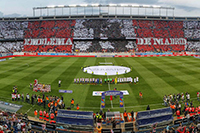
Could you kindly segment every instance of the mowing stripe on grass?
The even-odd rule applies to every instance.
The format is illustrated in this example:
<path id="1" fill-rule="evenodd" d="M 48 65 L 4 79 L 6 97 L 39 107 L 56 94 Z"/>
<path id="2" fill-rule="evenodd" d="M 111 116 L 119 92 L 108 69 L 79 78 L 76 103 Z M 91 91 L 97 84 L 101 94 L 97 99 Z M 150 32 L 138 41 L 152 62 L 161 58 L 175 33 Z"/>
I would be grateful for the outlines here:
<path id="1" fill-rule="evenodd" d="M 80 109 L 81 110 L 82 110 L 81 106 L 85 106 L 84 105 L 86 101 L 86 97 L 90 97 L 92 96 L 90 92 L 89 94 L 89 87 L 91 87 L 87 84 L 74 84 L 72 79 L 72 83 L 68 87 L 68 89 L 73 90 L 73 94 L 65 94 L 66 97 L 70 98 L 67 102 L 70 106 L 70 102 L 71 98 L 74 98 L 75 99 L 75 103 L 79 105 Z M 89 78 L 93 76 L 90 74 L 84 73 L 81 68 L 81 66 L 79 70 L 76 71 L 78 72 L 75 76 L 74 74 L 74 78 L 87 78 L 85 77 Z M 96 58 L 86 58 L 85 62 L 83 62 L 82 66 L 93 65 L 94 62 L 95 64 Z"/>
<path id="2" fill-rule="evenodd" d="M 77 57 L 79 58 L 73 58 L 71 59 L 70 57 L 70 60 L 74 60 L 75 61 L 71 61 L 70 66 L 69 64 L 68 68 L 66 63 L 66 67 L 62 68 L 65 70 L 61 72 L 63 73 L 59 73 L 59 77 L 58 75 L 57 78 L 54 79 L 52 83 L 55 88 L 59 88 L 58 87 L 58 80 L 60 80 L 61 78 L 62 83 L 61 87 L 59 89 L 64 89 L 73 90 L 73 93 L 71 94 L 66 94 L 68 93 L 62 94 L 64 98 L 64 101 L 67 108 L 69 104 L 70 106 L 70 101 L 73 97 L 75 101 L 76 104 L 77 101 L 75 100 L 79 98 L 75 98 L 78 96 L 79 97 L 81 96 L 78 94 L 74 94 L 74 89 L 76 88 L 70 88 L 70 85 L 73 84 L 74 79 L 77 74 L 82 66 L 82 65 L 86 60 L 88 58 L 81 58 Z M 56 94 L 61 95 L 58 93 L 58 89 L 56 89 L 55 90 L 54 94 Z"/>
<path id="3" fill-rule="evenodd" d="M 85 99 L 85 102 L 84 106 L 87 107 L 96 107 L 98 108 L 98 112 L 101 105 L 101 97 L 92 96 L 93 91 L 106 91 L 108 88 L 108 84 L 103 84 L 101 85 L 89 85 L 89 87 L 87 95 Z M 105 61 L 104 58 L 96 58 L 95 62 L 91 62 L 87 64 L 90 66 L 99 64 L 97 63 L 99 62 L 103 62 Z M 96 75 L 90 75 L 91 78 L 99 78 L 101 77 L 102 79 L 102 76 Z M 108 104 L 105 105 L 108 106 L 109 106 L 109 102 Z M 103 77 L 105 77 L 104 75 Z"/>
<path id="4" fill-rule="evenodd" d="M 15 73 L 14 73 L 6 78 L 0 80 L 0 83 L 4 82 L 8 82 L 9 84 L 5 86 L 1 86 L 1 88 L 8 88 L 6 89 L 11 90 L 14 85 L 17 85 L 18 86 L 18 90 L 21 90 L 19 89 L 24 88 L 29 85 L 29 83 L 34 81 L 35 78 L 40 78 L 39 77 L 39 76 L 37 77 L 38 72 L 39 73 L 43 74 L 44 71 L 41 71 L 42 68 L 45 68 L 42 70 L 46 70 L 49 66 L 53 62 L 49 62 L 49 60 L 55 61 L 54 62 L 58 60 L 60 58 L 55 59 L 51 58 L 47 58 L 49 59 L 45 59 L 47 60 L 42 62 L 27 68 L 19 72 Z M 23 81 L 28 81 L 28 83 L 27 83 Z M 8 90 L 8 93 L 11 93 L 11 91 L 9 92 Z M 32 79 L 32 81 L 29 80 Z M 30 90 L 31 89 L 27 90 L 30 91 Z"/>
<path id="5" fill-rule="evenodd" d="M 128 64 L 132 66 L 132 72 L 127 74 L 129 75 L 128 76 L 134 77 L 133 78 L 137 76 L 138 78 L 139 76 L 139 83 L 138 83 L 135 85 L 130 85 L 129 83 L 130 88 L 132 88 L 131 90 L 133 94 L 136 98 L 137 101 L 139 101 L 135 104 L 145 104 L 147 103 L 152 104 L 157 102 L 158 98 L 160 98 L 160 97 L 152 88 L 145 80 L 143 76 L 139 74 L 138 70 L 136 69 L 140 68 L 140 66 L 136 66 L 134 65 L 136 64 L 132 63 L 132 59 L 130 58 L 123 58 L 124 61 L 126 61 L 122 64 Z M 144 94 L 143 99 L 140 99 L 139 95 L 139 91 L 140 91 Z M 150 102 L 149 100 L 149 96 L 148 98 L 146 97 L 149 92 L 151 92 L 151 95 L 149 95 L 152 100 Z"/>
<path id="6" fill-rule="evenodd" d="M 155 61 L 160 64 L 158 65 L 160 67 L 162 66 L 162 68 L 165 68 L 165 70 L 167 70 L 170 71 L 170 73 L 175 74 L 176 72 L 177 74 L 175 76 L 179 77 L 181 79 L 187 82 L 189 81 L 190 82 L 191 81 L 191 84 L 193 84 L 194 83 L 194 81 L 200 81 L 197 79 L 200 78 L 200 74 L 198 74 L 200 72 L 200 70 L 195 69 L 195 70 L 197 70 L 197 71 L 194 71 L 194 69 L 190 69 L 193 68 L 193 65 L 191 64 L 189 65 L 189 67 L 182 66 L 182 63 L 184 63 L 184 62 L 181 62 L 174 59 L 171 59 L 171 58 L 164 58 L 164 59 L 162 59 L 162 61 L 164 61 L 164 62 L 162 62 L 162 65 L 160 61 L 161 61 L 161 58 L 154 58 Z M 170 68 L 174 68 L 172 70 L 169 70 L 169 66 Z M 197 71 L 199 71 L 198 73 Z M 171 71 L 173 71 L 171 72 Z M 153 58 L 152 59 L 153 59 Z"/>
<path id="7" fill-rule="evenodd" d="M 120 90 L 127 90 L 129 92 L 129 96 L 124 96 L 124 106 L 125 104 L 127 108 L 128 107 L 137 104 L 135 105 L 141 104 L 141 100 L 139 99 L 137 99 L 138 93 L 139 92 L 135 93 L 136 91 L 136 86 L 138 86 L 138 84 L 136 85 L 132 83 L 133 84 L 123 84 L 113 85 L 119 89 L 120 87 Z M 122 65 L 127 64 L 127 63 L 124 58 L 115 58 L 115 61 L 117 65 Z M 132 75 L 134 75 L 133 68 L 131 72 L 126 74 L 121 75 L 117 76 L 121 78 L 124 77 L 133 77 L 131 78 L 137 77 Z M 129 66 L 131 65 L 130 63 Z"/>
<path id="8" fill-rule="evenodd" d="M 151 87 L 160 97 L 161 98 L 163 98 L 164 95 L 169 93 L 170 92 L 177 93 L 179 92 L 170 85 L 163 80 L 162 76 L 166 76 L 164 75 L 160 75 L 156 74 L 159 73 L 156 68 L 156 67 L 153 66 L 146 61 L 150 59 L 148 57 L 146 58 L 135 58 L 135 60 L 133 60 L 133 63 L 138 66 L 140 66 L 137 69 L 138 73 L 144 78 L 145 78 L 145 80 Z M 149 92 L 150 94 L 152 93 L 150 92 Z"/>
<path id="9" fill-rule="evenodd" d="M 149 62 L 151 65 L 151 67 L 147 67 L 147 69 L 153 72 L 153 73 L 161 78 L 172 87 L 177 90 L 178 90 L 178 92 L 183 92 L 185 87 L 186 90 L 186 87 L 190 87 L 188 88 L 194 89 L 194 87 L 193 87 L 189 84 L 182 80 L 175 77 L 175 75 L 171 74 L 168 72 L 166 72 L 170 69 L 171 70 L 174 68 L 170 67 L 169 68 L 164 70 L 163 68 L 160 68 L 159 64 L 156 65 L 155 61 L 152 61 L 154 60 L 150 58 L 150 59 L 146 61 Z M 173 93 L 177 94 L 177 92 L 171 91 L 170 90 L 168 93 L 165 94 L 167 95 L 171 93 Z M 152 63 L 154 62 L 155 64 Z"/>
<path id="10" fill-rule="evenodd" d="M 51 87 L 51 92 L 54 93 L 56 92 L 56 88 L 54 87 L 55 86 L 50 83 L 52 83 L 52 80 L 58 75 L 55 73 L 48 74 L 51 72 L 56 69 L 58 68 L 56 67 L 63 63 L 63 58 L 57 58 L 57 60 L 53 60 L 53 61 L 48 63 L 51 63 L 47 65 L 44 67 L 40 67 L 42 68 L 33 73 L 31 73 L 31 76 L 29 80 L 33 82 L 34 81 L 34 77 L 36 77 L 37 80 L 38 78 L 39 83 L 49 84 L 51 84 Z M 24 87 L 23 90 L 24 90 L 28 87 Z M 31 89 L 30 91 L 32 91 Z"/>
<path id="11" fill-rule="evenodd" d="M 54 67 L 49 69 L 50 70 L 46 72 L 48 73 L 43 74 L 39 79 L 39 80 L 43 80 L 47 83 L 53 84 L 51 83 L 56 82 L 56 78 L 57 80 L 63 73 L 65 71 L 75 62 L 76 62 L 78 58 L 75 59 L 71 58 L 60 58 L 60 60 L 58 60 L 58 62 L 53 63 L 55 64 Z M 58 88 L 58 80 L 56 86 L 54 86 L 54 87 Z M 62 83 L 63 86 L 66 83 Z M 62 79 L 61 80 L 62 82 Z"/>
<path id="12" fill-rule="evenodd" d="M 164 65 L 165 63 L 165 67 L 161 67 L 163 66 L 161 65 L 159 60 L 160 60 L 160 58 L 155 60 L 156 63 L 154 64 L 158 64 L 157 66 L 162 69 L 164 69 L 164 70 L 180 80 L 181 80 L 187 83 L 188 84 L 186 87 L 187 87 L 189 88 L 187 88 L 183 87 L 184 90 L 181 91 L 188 91 L 188 89 L 192 89 L 192 91 L 195 93 L 193 94 L 196 98 L 195 94 L 197 93 L 194 91 L 198 91 L 198 89 L 200 85 L 199 79 L 198 78 L 196 78 L 200 76 L 195 74 L 197 77 L 195 77 L 194 75 L 195 72 L 189 69 L 179 65 L 182 63 L 183 63 L 185 62 L 181 62 L 174 60 L 169 60 L 163 59 L 165 60 Z M 194 88 L 191 88 L 189 87 L 191 86 L 192 87 Z M 179 85 L 182 86 L 182 84 Z"/>
<path id="13" fill-rule="evenodd" d="M 46 67 L 42 67 L 36 71 L 33 72 L 35 73 L 31 73 L 31 77 L 32 76 L 31 78 L 36 77 L 38 77 L 37 79 L 41 79 L 41 82 L 44 83 L 46 83 L 44 82 L 46 81 L 41 78 L 39 78 L 43 76 L 41 75 L 48 73 L 50 69 L 51 70 L 52 70 L 57 67 L 57 64 L 59 67 L 59 63 L 60 64 L 64 61 L 62 60 L 67 60 L 63 58 L 55 58 L 57 59 L 52 59 L 50 62 L 50 59 L 48 63 L 50 63 L 44 66 Z M 29 87 L 25 87 L 21 90 L 23 90 L 23 92 L 29 92 L 30 94 L 34 94 L 34 93 L 38 95 L 42 95 L 42 93 L 40 92 L 33 92 L 32 90 L 28 89 L 27 88 Z M 54 93 L 55 90 L 52 86 L 52 92 L 47 95 L 51 94 L 58 96 L 57 93 Z M 28 76 L 20 80 L 22 82 L 24 80 L 26 80 L 26 78 L 32 81 L 33 81 L 33 79 L 29 79 Z M 38 110 L 42 108 L 39 106 L 35 106 L 35 109 L 39 109 Z M 31 107 L 30 112 L 32 112 L 35 110 L 32 108 Z M 49 78 L 53 78 L 54 75 L 53 75 Z M 46 95 L 48 94 L 44 94 Z M 42 107 L 43 109 L 43 106 Z"/>
<path id="14" fill-rule="evenodd" d="M 1 79 L 4 78 L 6 78 L 11 75 L 14 71 L 15 73 L 18 72 L 18 73 L 29 67 L 30 65 L 33 66 L 37 64 L 37 62 L 41 61 L 45 61 L 45 59 L 39 58 L 34 58 L 36 59 L 29 60 L 25 62 L 23 61 L 22 63 L 21 60 L 19 65 L 15 64 L 14 65 L 10 63 L 11 64 L 6 64 L 9 66 L 1 66 L 0 75 Z M 29 64 L 29 66 L 26 65 Z"/>
<path id="15" fill-rule="evenodd" d="M 110 92 L 110 82 L 108 82 L 108 88 Z M 113 105 L 112 100 L 110 100 L 111 104 L 111 108 L 113 108 Z M 108 63 L 106 61 L 106 57 L 105 59 L 105 63 Z M 107 80 L 109 78 L 108 74 L 107 76 Z"/>

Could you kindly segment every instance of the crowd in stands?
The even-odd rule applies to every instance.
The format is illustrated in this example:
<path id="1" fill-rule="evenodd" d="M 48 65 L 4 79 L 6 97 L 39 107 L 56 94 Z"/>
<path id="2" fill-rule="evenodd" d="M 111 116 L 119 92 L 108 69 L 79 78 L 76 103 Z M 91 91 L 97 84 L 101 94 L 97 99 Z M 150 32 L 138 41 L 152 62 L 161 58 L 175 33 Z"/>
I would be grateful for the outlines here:
<path id="1" fill-rule="evenodd" d="M 0 123 L 1 121 L 0 128 L 0 132 L 3 133 L 30 133 L 34 132 L 34 130 L 32 130 L 32 126 L 30 122 L 26 122 L 28 121 L 22 119 L 23 117 L 23 115 L 21 114 L 19 114 L 7 112 L 0 110 Z"/>
<path id="2" fill-rule="evenodd" d="M 126 52 L 130 50 L 134 50 L 136 49 L 136 45 L 135 41 L 115 40 L 117 41 L 74 41 L 74 45 L 75 51 L 77 50 L 81 52 Z"/>
<path id="3" fill-rule="evenodd" d="M 28 25 L 28 22 L 0 22 L 0 39 L 11 39 L 20 38 L 24 38 L 24 30 L 27 29 Z"/>
<path id="4" fill-rule="evenodd" d="M 92 20 L 82 19 L 75 20 L 64 20 L 44 21 L 14 22 L 16 21 L 6 22 L 0 22 L 0 38 L 3 39 L 26 38 L 49 38 L 53 37 L 60 38 L 80 38 L 84 39 L 91 38 L 114 38 L 112 39 L 120 38 L 129 37 L 127 38 L 143 37 L 166 38 L 200 38 L 200 32 L 199 34 L 200 25 L 200 21 L 173 21 L 151 20 L 138 20 L 104 19 L 100 20 L 96 19 Z"/>
<path id="5" fill-rule="evenodd" d="M 183 26 L 183 22 L 181 21 L 169 21 L 151 20 L 133 20 L 133 26 L 135 27 L 136 31 L 136 37 L 147 38 L 147 37 L 162 38 L 184 38 Z"/>
<path id="6" fill-rule="evenodd" d="M 183 24 L 185 36 L 187 38 L 195 39 L 199 39 L 200 37 L 200 22 L 198 21 L 184 21 Z"/>
<path id="7" fill-rule="evenodd" d="M 82 39 L 95 38 L 110 38 L 114 39 L 119 38 L 151 37 L 158 38 L 200 38 L 200 34 L 199 32 L 200 26 L 199 21 L 173 21 L 151 20 L 136 20 L 106 19 L 99 20 L 97 19 L 92 20 L 82 19 L 75 20 L 64 20 L 40 21 L 18 22 L 13 21 L 9 22 L 0 22 L 0 38 L 3 39 L 27 38 L 50 38 L 54 37 L 59 38 L 78 38 Z"/>
<path id="8" fill-rule="evenodd" d="M 135 45 L 135 41 L 124 40 L 127 39 L 131 39 L 148 37 L 159 38 L 183 38 L 196 39 L 200 38 L 200 21 L 173 21 L 151 20 L 137 20 L 115 19 L 77 19 L 75 20 L 63 20 L 41 21 L 17 22 L 13 21 L 7 22 L 0 22 L 0 39 L 37 38 L 71 38 L 75 39 L 73 43 L 74 43 L 74 48 L 82 52 L 126 52 L 134 49 L 135 51 L 142 52 L 150 51 L 153 52 L 166 52 L 171 51 L 175 52 L 190 51 L 197 52 L 200 50 L 199 41 L 188 41 L 188 45 L 186 47 L 182 45 Z M 73 46 L 55 46 L 37 45 L 39 46 L 28 45 L 24 46 L 22 42 L 18 41 L 19 42 L 2 42 L 0 45 L 0 51 L 1 53 L 22 51 L 27 52 L 72 52 Z"/>
<path id="9" fill-rule="evenodd" d="M 23 47 L 23 42 L 2 42 L 4 43 L 0 43 L 0 53 L 15 52 L 21 52 L 23 50 L 24 46 Z"/>
<path id="10" fill-rule="evenodd" d="M 58 52 L 67 53 L 71 53 L 72 51 L 72 45 L 24 45 L 24 47 L 23 51 L 26 52 Z"/>
<path id="11" fill-rule="evenodd" d="M 196 41 L 188 41 L 188 45 L 187 45 L 185 50 L 187 51 L 194 52 L 200 52 L 200 42 Z"/>
<path id="12" fill-rule="evenodd" d="M 25 29 L 25 33 L 24 38 L 72 38 L 73 36 L 73 29 L 75 25 L 76 21 L 74 20 L 58 20 L 56 21 L 38 21 L 30 22 L 28 23 L 28 27 L 29 28 Z"/>
<path id="13" fill-rule="evenodd" d="M 137 51 L 140 52 L 181 52 L 185 51 L 185 46 L 183 45 L 137 45 Z"/>

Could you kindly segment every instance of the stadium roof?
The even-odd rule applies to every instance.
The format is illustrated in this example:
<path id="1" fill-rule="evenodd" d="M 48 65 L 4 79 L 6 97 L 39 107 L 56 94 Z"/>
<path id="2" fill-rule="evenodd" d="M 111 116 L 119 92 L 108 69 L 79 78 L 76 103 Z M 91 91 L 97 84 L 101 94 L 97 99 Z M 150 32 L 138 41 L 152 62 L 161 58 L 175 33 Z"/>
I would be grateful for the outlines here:
<path id="1" fill-rule="evenodd" d="M 51 5 L 43 7 L 34 7 L 33 10 L 33 16 L 59 16 L 68 15 L 70 16 L 83 14 L 84 15 L 88 14 L 93 15 L 101 15 L 102 13 L 110 15 L 149 15 L 149 14 L 146 13 L 150 13 L 150 15 L 158 16 L 163 16 L 162 13 L 164 11 L 165 16 L 174 16 L 174 12 L 175 8 L 173 7 L 167 7 L 156 5 L 147 5 L 127 4 L 109 4 L 105 5 L 99 4 L 82 4 L 78 5 Z M 39 12 L 37 15 L 37 11 L 39 10 Z M 59 13 L 59 10 L 63 10 L 61 11 Z"/>

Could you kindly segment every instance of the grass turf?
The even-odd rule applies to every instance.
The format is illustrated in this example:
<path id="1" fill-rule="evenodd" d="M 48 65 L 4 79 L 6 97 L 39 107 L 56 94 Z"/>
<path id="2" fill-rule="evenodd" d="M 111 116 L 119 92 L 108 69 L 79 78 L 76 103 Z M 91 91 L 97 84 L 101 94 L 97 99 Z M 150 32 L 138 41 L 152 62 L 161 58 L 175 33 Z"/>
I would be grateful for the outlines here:
<path id="1" fill-rule="evenodd" d="M 152 57 L 130 58 L 95 58 L 75 57 L 71 58 L 65 57 L 18 57 L 11 60 L 7 60 L 3 62 L 0 62 L 0 100 L 17 104 L 21 104 L 24 106 L 18 111 L 24 113 L 28 111 L 28 115 L 33 115 L 33 109 L 43 109 L 43 106 L 33 106 L 24 102 L 11 102 L 11 94 L 13 86 L 17 85 L 19 93 L 42 94 L 38 92 L 34 92 L 29 89 L 29 83 L 33 83 L 36 78 L 41 83 L 51 84 L 52 90 L 48 95 L 53 95 L 58 96 L 63 95 L 66 107 L 70 106 L 70 101 L 73 97 L 75 100 L 75 105 L 79 104 L 81 110 L 99 111 L 101 98 L 100 96 L 92 96 L 92 91 L 105 91 L 109 90 L 108 84 L 98 85 L 79 85 L 73 83 L 74 78 L 88 78 L 92 77 L 96 78 L 100 76 L 103 80 L 106 76 L 102 76 L 92 75 L 82 72 L 81 67 L 87 65 L 91 66 L 96 65 L 100 62 L 112 62 L 116 65 L 132 66 L 132 72 L 122 75 L 117 76 L 119 77 L 139 77 L 139 84 L 111 84 L 110 87 L 111 91 L 115 87 L 119 90 L 128 90 L 129 95 L 124 97 L 125 109 L 128 111 L 134 110 L 135 111 L 140 111 L 145 110 L 148 103 L 152 109 L 164 107 L 162 104 L 163 100 L 162 99 L 164 95 L 189 92 L 194 100 L 194 106 L 199 104 L 196 98 L 196 92 L 199 91 L 200 83 L 200 60 L 193 57 Z M 123 111 L 124 108 L 119 108 L 119 98 L 114 98 L 112 103 L 113 108 L 111 108 L 111 103 L 108 96 L 106 99 L 106 107 L 104 111 L 108 109 L 112 111 Z M 63 93 L 59 94 L 59 89 L 69 90 L 73 90 L 72 94 Z M 139 99 L 139 91 L 143 92 L 143 99 Z M 58 81 L 62 79 L 62 86 L 58 88 Z M 108 76 L 113 78 L 117 77 L 115 76 Z"/>

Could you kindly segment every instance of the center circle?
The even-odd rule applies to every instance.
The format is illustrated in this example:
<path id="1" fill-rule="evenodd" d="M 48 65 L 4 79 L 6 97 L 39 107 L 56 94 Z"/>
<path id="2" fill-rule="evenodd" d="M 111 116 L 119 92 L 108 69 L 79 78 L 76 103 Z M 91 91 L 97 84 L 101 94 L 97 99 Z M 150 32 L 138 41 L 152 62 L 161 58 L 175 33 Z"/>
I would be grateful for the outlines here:
<path id="1" fill-rule="evenodd" d="M 119 75 L 127 73 L 131 71 L 132 70 L 128 67 L 120 66 L 88 66 L 90 67 L 85 67 L 83 70 L 83 72 L 86 72 L 90 74 L 99 75 L 109 75 L 107 76 L 115 75 Z"/>

